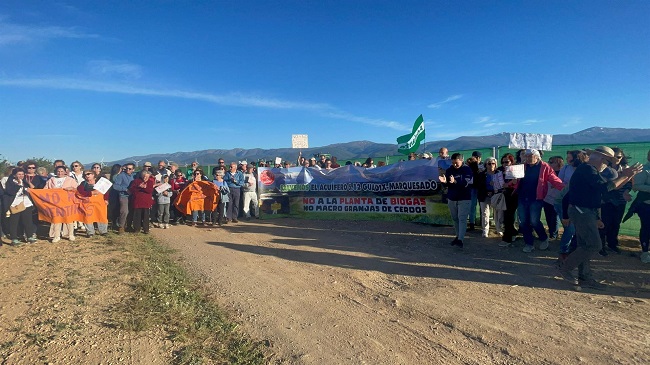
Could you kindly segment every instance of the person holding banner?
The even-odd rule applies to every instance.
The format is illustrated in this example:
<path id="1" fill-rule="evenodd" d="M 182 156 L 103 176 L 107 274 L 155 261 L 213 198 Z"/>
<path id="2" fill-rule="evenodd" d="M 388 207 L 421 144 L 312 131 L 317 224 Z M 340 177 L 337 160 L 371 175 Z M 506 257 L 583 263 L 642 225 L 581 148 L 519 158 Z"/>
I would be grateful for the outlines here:
<path id="1" fill-rule="evenodd" d="M 21 168 L 14 168 L 6 183 L 4 198 L 4 206 L 8 208 L 6 213 L 10 214 L 9 219 L 10 233 L 13 246 L 18 246 L 22 244 L 18 237 L 19 228 L 24 229 L 25 234 L 28 243 L 35 243 L 37 239 L 33 236 L 35 232 L 32 220 L 33 204 L 28 194 L 28 188 L 25 182 L 25 171 Z"/>
<path id="2" fill-rule="evenodd" d="M 80 196 L 85 197 L 90 197 L 94 195 L 101 195 L 101 193 L 94 189 L 95 183 L 96 185 L 97 175 L 94 170 L 85 170 L 83 176 L 84 174 L 84 181 L 77 187 L 77 191 Z M 108 234 L 108 222 L 91 222 L 89 223 L 85 223 L 87 235 L 90 239 L 95 235 L 95 229 L 94 224 L 97 223 L 98 233 L 103 236 Z M 106 214 L 107 216 L 107 210 L 109 195 L 108 190 L 104 195 Z"/>
<path id="3" fill-rule="evenodd" d="M 150 210 L 153 204 L 153 193 L 155 180 L 152 176 L 151 171 L 145 169 L 140 172 L 139 177 L 133 180 L 129 189 L 133 204 L 133 225 L 135 233 L 140 233 L 141 227 L 144 234 L 148 234 L 149 232 Z"/>
<path id="4" fill-rule="evenodd" d="M 524 154 L 526 160 L 524 177 L 516 181 L 516 189 L 518 193 L 518 205 L 517 209 L 520 225 L 520 232 L 523 234 L 525 245 L 522 252 L 529 253 L 534 250 L 534 242 L 533 229 L 541 242 L 539 245 L 539 250 L 545 250 L 549 247 L 548 236 L 540 220 L 544 202 L 543 200 L 547 193 L 549 188 L 549 184 L 558 190 L 562 190 L 565 186 L 562 182 L 555 174 L 552 168 L 545 162 L 541 160 L 541 154 L 535 149 L 527 149 Z"/>
<path id="5" fill-rule="evenodd" d="M 454 153 L 451 158 L 452 165 L 446 170 L 445 174 L 439 177 L 439 181 L 443 184 L 448 187 L 448 205 L 454 225 L 454 229 L 456 236 L 450 244 L 463 248 L 463 242 L 467 227 L 466 223 L 468 218 L 471 200 L 471 190 L 473 179 L 473 173 L 469 166 L 463 164 L 464 158 L 462 154 L 458 153 Z"/>
<path id="6" fill-rule="evenodd" d="M 68 175 L 67 170 L 65 166 L 57 166 L 54 172 L 55 176 L 49 179 L 45 185 L 45 189 L 63 189 L 69 191 L 74 191 L 77 187 L 77 182 L 72 177 Z M 56 243 L 60 241 L 62 235 L 67 236 L 70 241 L 75 241 L 74 228 L 74 223 L 70 222 L 71 223 L 51 223 L 49 235 L 52 239 L 51 243 Z"/>

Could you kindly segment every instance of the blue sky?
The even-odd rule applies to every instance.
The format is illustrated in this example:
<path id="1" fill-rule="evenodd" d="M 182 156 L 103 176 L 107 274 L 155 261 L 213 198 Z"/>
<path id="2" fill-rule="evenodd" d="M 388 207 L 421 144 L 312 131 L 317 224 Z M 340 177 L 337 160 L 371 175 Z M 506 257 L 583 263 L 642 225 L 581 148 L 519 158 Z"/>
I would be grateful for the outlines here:
<path id="1" fill-rule="evenodd" d="M 0 1 L 0 120 L 2 139 L 0 154 L 13 161 L 34 156 L 91 162 L 103 159 L 110 161 L 134 155 L 220 148 L 290 148 L 292 134 L 308 134 L 310 147 L 360 140 L 388 143 L 409 132 L 417 116 L 423 113 L 429 141 L 503 132 L 570 133 L 594 126 L 650 128 L 650 1 L 199 1 L 52 1 L 6 0 Z"/>

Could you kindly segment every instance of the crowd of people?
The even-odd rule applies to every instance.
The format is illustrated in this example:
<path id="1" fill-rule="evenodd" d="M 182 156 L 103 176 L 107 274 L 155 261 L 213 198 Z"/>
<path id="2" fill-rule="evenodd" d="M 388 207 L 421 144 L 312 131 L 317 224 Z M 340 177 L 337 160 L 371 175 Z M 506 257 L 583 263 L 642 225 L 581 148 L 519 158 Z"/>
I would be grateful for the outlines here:
<path id="1" fill-rule="evenodd" d="M 463 248 L 467 230 L 475 230 L 477 207 L 482 237 L 490 237 L 491 222 L 495 235 L 501 238 L 500 246 L 509 247 L 519 236 L 523 238 L 523 251 L 529 253 L 535 250 L 535 240 L 539 250 L 548 250 L 549 240 L 560 239 L 558 263 L 563 277 L 570 281 L 598 287 L 590 272 L 589 262 L 593 254 L 607 255 L 611 252 L 620 253 L 618 236 L 627 203 L 632 200 L 631 190 L 638 192 L 627 214 L 638 214 L 640 221 L 641 262 L 650 264 L 650 150 L 647 157 L 649 164 L 628 166 L 627 157 L 621 148 L 602 146 L 595 149 L 567 151 L 566 157 L 553 155 L 545 163 L 540 150 L 523 149 L 514 155 L 507 152 L 498 160 L 491 156 L 483 161 L 481 152 L 475 150 L 467 160 L 460 152 L 449 155 L 447 148 L 440 148 L 437 158 L 428 153 L 408 155 L 408 160 L 430 159 L 439 171 L 432 171 L 444 187 L 442 197 L 449 207 L 456 235 L 450 245 Z M 0 234 L 14 245 L 37 242 L 38 216 L 29 192 L 33 189 L 65 189 L 86 197 L 102 194 L 93 188 L 101 178 L 109 179 L 113 186 L 104 194 L 109 222 L 117 233 L 134 232 L 148 233 L 151 226 L 167 229 L 176 224 L 203 225 L 219 225 L 238 222 L 242 219 L 259 218 L 256 165 L 241 161 L 227 163 L 221 158 L 208 176 L 195 161 L 185 173 L 174 163 L 158 162 L 157 168 L 147 161 L 138 172 L 135 164 L 113 165 L 109 174 L 102 174 L 102 167 L 98 162 L 86 170 L 78 160 L 67 166 L 63 160 L 56 160 L 51 173 L 31 159 L 10 167 L 1 181 L 0 202 L 4 214 L 0 215 Z M 77 233 L 106 235 L 110 229 L 106 222 L 51 223 L 48 238 L 55 243 L 64 238 L 75 240 Z M 175 203 L 184 189 L 198 189 L 199 194 L 206 188 L 214 192 L 215 204 L 208 209 L 194 206 L 190 209 L 179 208 Z M 321 156 L 308 158 L 299 155 L 296 166 L 324 169 L 340 168 L 336 157 Z M 369 157 L 360 167 L 373 168 L 383 166 L 383 162 L 376 165 Z M 523 173 L 517 176 L 511 166 L 523 165 Z M 274 166 L 287 168 L 295 165 L 286 161 Z M 546 218 L 546 227 L 541 223 L 542 210 Z M 572 270 L 579 268 L 578 277 L 573 277 Z"/>
<path id="2" fill-rule="evenodd" d="M 523 237 L 523 252 L 530 253 L 535 249 L 535 235 L 539 250 L 548 250 L 549 240 L 560 239 L 558 265 L 562 277 L 574 284 L 599 289 L 603 288 L 603 284 L 593 278 L 590 268 L 590 260 L 596 254 L 606 255 L 610 252 L 620 253 L 618 236 L 626 205 L 632 199 L 631 190 L 638 193 L 627 214 L 638 214 L 641 224 L 639 239 L 641 244 L 641 262 L 650 263 L 649 243 L 650 239 L 650 150 L 647 156 L 648 164 L 628 166 L 627 157 L 621 148 L 601 146 L 594 149 L 567 151 L 566 159 L 561 156 L 552 156 L 544 163 L 541 151 L 533 149 L 521 149 L 515 156 L 509 153 L 502 155 L 499 168 L 495 157 L 489 157 L 483 163 L 481 151 L 474 151 L 468 160 L 459 152 L 449 156 L 446 148 L 441 149 L 438 159 L 449 160 L 450 167 L 439 170 L 439 181 L 447 188 L 446 199 L 454 225 L 456 236 L 449 244 L 463 248 L 467 230 L 475 230 L 475 219 L 472 215 L 476 210 L 478 203 L 483 237 L 489 237 L 491 214 L 495 233 L 501 237 L 500 247 L 510 247 L 519 236 Z M 513 165 L 523 165 L 523 174 L 513 172 L 518 170 Z M 546 218 L 546 229 L 541 221 L 542 210 Z M 563 234 L 559 234 L 559 226 L 563 227 Z M 577 267 L 578 277 L 572 274 Z"/>

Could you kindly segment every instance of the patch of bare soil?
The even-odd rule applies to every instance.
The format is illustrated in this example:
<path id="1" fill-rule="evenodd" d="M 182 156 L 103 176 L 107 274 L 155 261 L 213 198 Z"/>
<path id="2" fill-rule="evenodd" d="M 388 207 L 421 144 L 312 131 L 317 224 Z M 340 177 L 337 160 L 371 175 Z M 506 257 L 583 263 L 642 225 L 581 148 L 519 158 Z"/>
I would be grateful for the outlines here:
<path id="1" fill-rule="evenodd" d="M 558 243 L 553 241 L 550 251 L 521 252 L 521 247 L 499 248 L 499 238 L 482 239 L 478 233 L 471 233 L 462 252 L 448 245 L 452 237 L 451 228 L 396 222 L 345 222 L 310 220 L 280 219 L 226 225 L 222 228 L 178 226 L 168 230 L 151 230 L 156 239 L 177 250 L 184 266 L 213 292 L 212 298 L 233 314 L 245 332 L 258 339 L 267 339 L 273 363 L 304 364 L 650 364 L 650 268 L 639 262 L 637 242 L 630 238 L 623 241 L 623 254 L 596 258 L 594 265 L 597 276 L 608 284 L 607 291 L 575 291 L 557 277 L 554 265 Z M 121 246 L 99 240 L 79 239 L 75 242 L 39 243 L 20 247 L 0 246 L 0 363 L 5 364 L 151 364 L 172 362 L 173 345 L 159 329 L 137 333 L 116 329 L 113 308 L 127 297 L 138 274 L 129 267 L 130 253 Z"/>
<path id="2" fill-rule="evenodd" d="M 53 244 L 42 240 L 35 244 L 12 247 L 6 244 L 0 248 L 0 286 L 2 291 L 0 297 L 0 358 L 2 364 L 158 364 L 169 363 L 171 356 L 170 346 L 163 336 L 154 330 L 138 334 L 116 329 L 112 317 L 111 309 L 125 297 L 134 278 L 134 273 L 128 269 L 129 254 L 118 245 L 108 244 L 106 238 L 86 239 L 78 237 L 76 242 L 63 241 Z"/>
<path id="3" fill-rule="evenodd" d="M 399 222 L 365 222 L 278 219 L 266 221 L 253 221 L 211 228 L 174 227 L 169 230 L 154 230 L 153 234 L 161 241 L 178 250 L 187 268 L 211 287 L 216 301 L 233 311 L 247 332 L 258 338 L 269 339 L 276 363 L 296 364 L 650 364 L 650 268 L 634 256 L 639 244 L 632 239 L 623 240 L 623 254 L 596 258 L 593 265 L 597 276 L 608 284 L 605 291 L 576 291 L 558 278 L 554 265 L 558 243 L 554 240 L 549 251 L 521 252 L 521 247 L 499 248 L 499 238 L 481 238 L 479 233 L 470 233 L 463 251 L 451 247 L 452 229 Z"/>

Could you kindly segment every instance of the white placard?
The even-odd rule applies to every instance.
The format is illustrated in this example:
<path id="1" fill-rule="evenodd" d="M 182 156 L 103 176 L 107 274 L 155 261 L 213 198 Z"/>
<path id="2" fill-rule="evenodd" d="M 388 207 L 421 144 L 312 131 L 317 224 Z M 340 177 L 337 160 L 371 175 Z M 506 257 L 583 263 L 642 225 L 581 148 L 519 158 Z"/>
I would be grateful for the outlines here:
<path id="1" fill-rule="evenodd" d="M 103 177 L 101 177 L 95 184 L 93 189 L 98 191 L 102 194 L 106 194 L 106 192 L 110 189 L 113 184 L 107 179 Z"/>
<path id="2" fill-rule="evenodd" d="M 506 179 L 508 179 L 523 178 L 525 173 L 525 169 L 524 171 L 525 166 L 524 164 L 521 164 L 517 165 L 511 165 L 506 167 L 505 174 Z"/>
<path id="3" fill-rule="evenodd" d="M 308 148 L 308 135 L 304 134 L 295 134 L 293 135 L 292 136 L 292 148 L 297 148 L 301 149 L 304 148 Z"/>
<path id="4" fill-rule="evenodd" d="M 535 149 L 544 151 L 548 151 L 552 150 L 552 140 L 553 136 L 550 134 L 517 133 L 510 133 L 509 140 L 509 148 L 530 149 Z"/>
<path id="5" fill-rule="evenodd" d="M 163 183 L 155 188 L 156 191 L 160 194 L 161 194 L 165 191 L 171 188 L 171 185 L 168 183 Z"/>
<path id="6" fill-rule="evenodd" d="M 282 162 L 282 158 L 280 157 L 276 157 L 275 159 L 275 163 L 276 165 L 280 165 Z"/>

